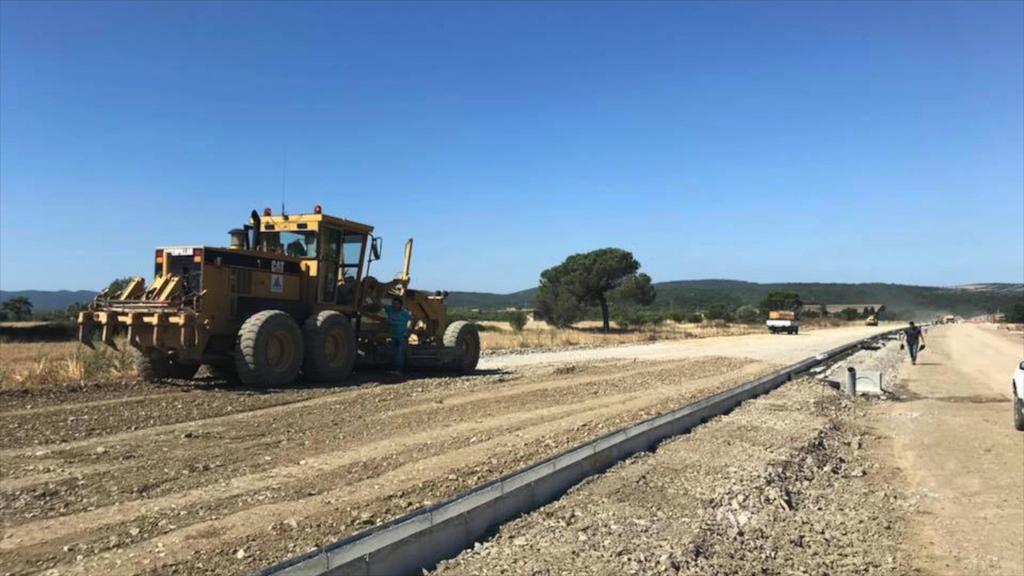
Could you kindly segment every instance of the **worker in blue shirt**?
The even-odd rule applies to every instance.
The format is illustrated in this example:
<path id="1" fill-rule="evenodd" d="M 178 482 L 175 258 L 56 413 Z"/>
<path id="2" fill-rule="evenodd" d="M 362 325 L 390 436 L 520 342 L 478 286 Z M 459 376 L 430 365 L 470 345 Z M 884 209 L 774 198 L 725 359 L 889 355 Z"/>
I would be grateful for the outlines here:
<path id="1" fill-rule="evenodd" d="M 393 297 L 391 306 L 386 309 L 392 343 L 392 348 L 394 356 L 394 369 L 399 375 L 404 372 L 410 326 L 413 320 L 411 313 L 403 307 L 403 300 L 399 297 Z"/>

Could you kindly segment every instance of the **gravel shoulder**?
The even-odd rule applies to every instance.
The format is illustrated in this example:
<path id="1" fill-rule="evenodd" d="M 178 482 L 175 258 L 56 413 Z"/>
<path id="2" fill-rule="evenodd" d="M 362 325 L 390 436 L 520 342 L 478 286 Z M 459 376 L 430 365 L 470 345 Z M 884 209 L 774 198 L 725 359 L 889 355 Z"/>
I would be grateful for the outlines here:
<path id="1" fill-rule="evenodd" d="M 897 470 L 876 464 L 866 446 L 877 441 L 859 422 L 867 404 L 863 401 L 852 402 L 818 380 L 804 379 L 789 384 L 662 445 L 653 453 L 638 455 L 572 489 L 565 497 L 503 526 L 496 537 L 439 566 L 435 573 L 446 576 L 516 574 L 550 575 L 673 574 L 712 575 L 762 574 L 865 574 L 894 575 L 911 573 L 908 557 L 899 544 L 905 540 L 907 503 L 898 487 L 903 481 Z"/>
<path id="2" fill-rule="evenodd" d="M 766 333 L 748 335 L 681 340 L 668 340 L 645 344 L 636 344 L 597 348 L 576 349 L 542 352 L 495 354 L 481 358 L 480 369 L 514 369 L 519 367 L 558 363 L 574 363 L 612 360 L 665 361 L 712 355 L 751 358 L 784 365 L 790 364 L 840 345 L 892 329 L 892 325 L 884 324 L 876 327 L 860 326 L 850 326 L 802 332 L 798 335 L 773 335 Z"/>

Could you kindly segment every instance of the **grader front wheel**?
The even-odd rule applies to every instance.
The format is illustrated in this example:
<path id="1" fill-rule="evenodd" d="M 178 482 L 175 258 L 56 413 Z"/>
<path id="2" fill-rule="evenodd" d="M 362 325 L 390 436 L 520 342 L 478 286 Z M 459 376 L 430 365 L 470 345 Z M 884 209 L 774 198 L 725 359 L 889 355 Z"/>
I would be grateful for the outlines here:
<path id="1" fill-rule="evenodd" d="M 356 357 L 356 340 L 355 333 L 349 320 L 345 315 L 335 311 L 324 311 L 307 319 L 303 327 L 305 354 L 303 369 L 304 379 L 315 382 L 337 382 L 346 378 L 352 371 Z"/>
<path id="2" fill-rule="evenodd" d="M 465 321 L 457 321 L 450 324 L 446 329 L 443 336 L 443 343 L 445 347 L 455 349 L 455 368 L 464 374 L 473 372 L 477 365 L 480 353 L 480 344 L 479 333 L 476 325 Z"/>
<path id="3" fill-rule="evenodd" d="M 278 387 L 290 384 L 296 380 L 302 363 L 304 350 L 302 336 L 297 324 L 289 314 L 278 310 L 267 310 L 253 315 L 244 322 L 236 338 L 235 364 L 239 379 L 244 385 Z"/>

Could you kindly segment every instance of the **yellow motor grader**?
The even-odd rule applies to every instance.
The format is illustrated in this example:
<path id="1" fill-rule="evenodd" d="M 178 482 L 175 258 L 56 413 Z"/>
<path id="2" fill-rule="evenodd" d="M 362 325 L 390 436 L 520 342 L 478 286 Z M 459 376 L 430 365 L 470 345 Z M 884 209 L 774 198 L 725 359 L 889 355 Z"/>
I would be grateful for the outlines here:
<path id="1" fill-rule="evenodd" d="M 382 239 L 374 236 L 371 226 L 323 214 L 319 205 L 309 214 L 273 214 L 266 208 L 261 216 L 255 209 L 245 227 L 231 230 L 229 247 L 173 246 L 156 249 L 154 281 L 147 287 L 141 278 L 135 278 L 117 294 L 101 293 L 79 317 L 79 340 L 90 347 L 97 329 L 103 343 L 115 347 L 115 335 L 126 334 L 128 343 L 139 351 L 138 369 L 144 379 L 193 378 L 201 364 L 208 364 L 216 374 L 237 379 L 247 385 L 282 386 L 299 379 L 316 382 L 336 382 L 347 377 L 356 363 L 378 364 L 393 361 L 385 309 L 392 297 L 400 297 L 414 318 L 408 347 L 409 365 L 450 367 L 465 373 L 474 371 L 480 354 L 479 333 L 474 323 L 448 321 L 446 293 L 409 289 L 412 240 L 406 242 L 402 274 L 385 283 L 369 275 L 370 264 L 381 257 Z"/>

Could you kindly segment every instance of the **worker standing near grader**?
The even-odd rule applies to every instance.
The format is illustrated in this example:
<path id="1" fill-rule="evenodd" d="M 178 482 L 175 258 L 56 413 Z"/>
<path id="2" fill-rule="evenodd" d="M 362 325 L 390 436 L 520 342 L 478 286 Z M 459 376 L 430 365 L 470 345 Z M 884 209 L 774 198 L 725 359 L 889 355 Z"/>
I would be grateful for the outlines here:
<path id="1" fill-rule="evenodd" d="M 404 372 L 407 353 L 410 323 L 414 320 L 412 315 L 404 309 L 402 299 L 397 296 L 392 298 L 391 305 L 387 310 L 387 314 L 392 345 L 394 372 L 401 376 Z"/>
<path id="2" fill-rule="evenodd" d="M 356 363 L 389 364 L 404 370 L 406 358 L 415 366 L 442 366 L 465 373 L 474 371 L 481 351 L 477 326 L 467 322 L 448 320 L 446 293 L 409 289 L 412 240 L 406 241 L 402 274 L 385 283 L 368 274 L 371 263 L 381 258 L 382 241 L 371 226 L 323 214 L 319 204 L 311 214 L 274 215 L 267 208 L 261 217 L 255 210 L 244 228 L 230 230 L 230 247 L 178 246 L 156 249 L 154 280 L 149 287 L 138 277 L 118 294 L 101 293 L 79 317 L 79 340 L 91 347 L 93 330 L 99 328 L 102 342 L 115 347 L 115 334 L 126 333 L 128 344 L 138 350 L 138 371 L 145 379 L 192 378 L 203 363 L 217 374 L 256 386 L 285 386 L 300 378 L 315 382 L 336 382 L 347 378 Z M 397 332 L 383 301 L 396 297 L 406 330 Z"/>

